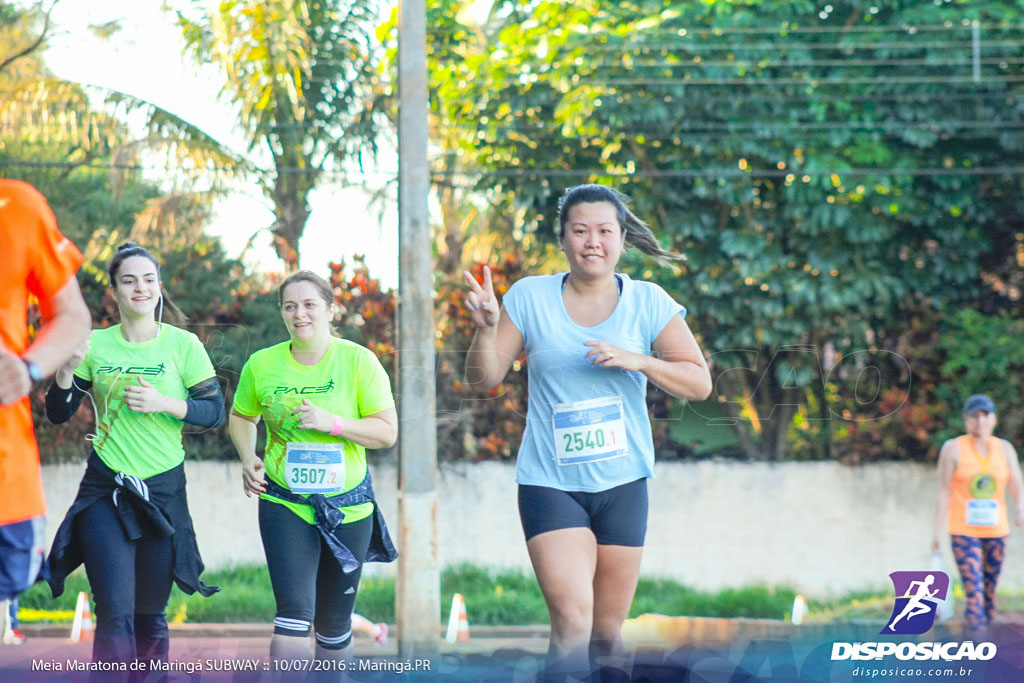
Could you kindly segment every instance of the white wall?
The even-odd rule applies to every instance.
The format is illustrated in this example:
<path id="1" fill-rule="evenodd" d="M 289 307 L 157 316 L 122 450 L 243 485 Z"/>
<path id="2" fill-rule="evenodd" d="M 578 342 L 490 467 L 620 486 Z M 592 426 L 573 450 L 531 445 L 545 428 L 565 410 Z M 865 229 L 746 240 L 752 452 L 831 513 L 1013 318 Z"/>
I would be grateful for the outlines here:
<path id="1" fill-rule="evenodd" d="M 857 467 L 828 463 L 749 464 L 704 462 L 659 464 L 650 486 L 650 517 L 642 570 L 643 575 L 669 577 L 699 589 L 713 590 L 754 584 L 787 585 L 811 596 L 837 595 L 856 589 L 891 590 L 888 574 L 896 570 L 927 569 L 936 492 L 935 468 L 911 464 L 889 463 Z M 485 566 L 530 569 L 518 517 L 514 469 L 510 464 L 484 463 L 442 466 L 439 493 L 439 545 L 442 564 L 474 563 Z M 190 505 L 204 562 L 211 568 L 265 561 L 256 521 L 256 499 L 243 495 L 238 463 L 190 462 L 186 464 Z M 59 465 L 43 467 L 49 508 L 48 531 L 51 539 L 77 488 L 84 465 Z M 1024 589 L 1024 541 L 1016 529 L 1012 531 L 1000 586 Z M 387 520 L 397 520 L 394 466 L 372 467 L 378 499 Z M 393 576 L 393 565 L 368 565 L 366 575 Z"/>

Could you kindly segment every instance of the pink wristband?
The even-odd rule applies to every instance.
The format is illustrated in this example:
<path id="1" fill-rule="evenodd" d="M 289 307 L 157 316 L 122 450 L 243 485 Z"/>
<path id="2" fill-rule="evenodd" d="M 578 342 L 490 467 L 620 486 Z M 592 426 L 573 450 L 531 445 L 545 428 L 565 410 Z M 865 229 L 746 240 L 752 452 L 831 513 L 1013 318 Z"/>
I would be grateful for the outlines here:
<path id="1" fill-rule="evenodd" d="M 331 429 L 330 434 L 336 436 L 341 434 L 344 426 L 344 420 L 339 416 L 335 416 L 333 429 Z"/>

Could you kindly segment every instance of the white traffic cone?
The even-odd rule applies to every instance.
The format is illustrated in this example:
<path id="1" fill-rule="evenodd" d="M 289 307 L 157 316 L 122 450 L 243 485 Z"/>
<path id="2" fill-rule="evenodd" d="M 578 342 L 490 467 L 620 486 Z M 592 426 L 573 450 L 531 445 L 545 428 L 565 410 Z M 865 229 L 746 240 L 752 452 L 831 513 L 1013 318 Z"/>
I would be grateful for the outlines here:
<path id="1" fill-rule="evenodd" d="M 85 592 L 80 592 L 77 601 L 75 615 L 69 642 L 73 643 L 86 642 L 92 642 L 94 634 L 94 625 L 91 613 L 89 597 Z"/>
<path id="2" fill-rule="evenodd" d="M 801 595 L 798 594 L 794 600 L 791 617 L 791 623 L 795 625 L 800 625 L 803 619 L 807 614 L 807 607 L 805 598 Z"/>
<path id="3" fill-rule="evenodd" d="M 468 642 L 470 638 L 465 600 L 461 594 L 455 593 L 453 596 L 446 638 L 446 642 L 453 644 L 457 642 Z"/>
<path id="4" fill-rule="evenodd" d="M 13 632 L 10 621 L 9 615 L 10 605 L 10 601 L 5 600 L 0 602 L 0 643 L 5 644 L 13 644 Z"/>

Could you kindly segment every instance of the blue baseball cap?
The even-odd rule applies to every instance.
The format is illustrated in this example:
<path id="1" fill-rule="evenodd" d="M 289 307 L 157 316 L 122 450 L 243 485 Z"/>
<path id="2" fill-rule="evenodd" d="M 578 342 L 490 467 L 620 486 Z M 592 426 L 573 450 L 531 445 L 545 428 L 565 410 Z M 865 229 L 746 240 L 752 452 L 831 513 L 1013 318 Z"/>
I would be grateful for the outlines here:
<path id="1" fill-rule="evenodd" d="M 963 413 L 966 415 L 970 415 L 980 411 L 996 414 L 995 404 L 989 396 L 982 394 L 976 394 L 968 397 L 964 404 Z"/>

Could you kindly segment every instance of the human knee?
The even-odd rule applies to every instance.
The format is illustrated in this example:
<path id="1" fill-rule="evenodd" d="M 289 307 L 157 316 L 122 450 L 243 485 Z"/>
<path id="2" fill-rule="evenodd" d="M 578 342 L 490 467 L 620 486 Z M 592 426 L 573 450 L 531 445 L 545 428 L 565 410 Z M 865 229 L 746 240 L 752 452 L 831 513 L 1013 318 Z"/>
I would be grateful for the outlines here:
<path id="1" fill-rule="evenodd" d="M 166 613 L 161 612 L 154 614 L 138 614 L 134 615 L 134 625 L 136 634 L 141 637 L 143 636 L 154 637 L 163 636 L 168 633 L 168 625 L 166 619 Z"/>
<path id="2" fill-rule="evenodd" d="M 274 631 L 274 635 L 297 637 L 308 637 L 312 631 L 312 621 L 307 618 L 290 616 L 279 613 L 273 621 Z"/>
<path id="3" fill-rule="evenodd" d="M 594 621 L 592 629 L 592 640 L 597 641 L 619 641 L 623 619 L 615 619 L 600 619 Z"/>
<path id="4" fill-rule="evenodd" d="M 587 638 L 590 634 L 592 619 L 592 609 L 589 603 L 574 603 L 552 606 L 550 612 L 552 631 L 553 635 L 557 634 L 564 639 L 574 639 L 578 637 Z"/>

